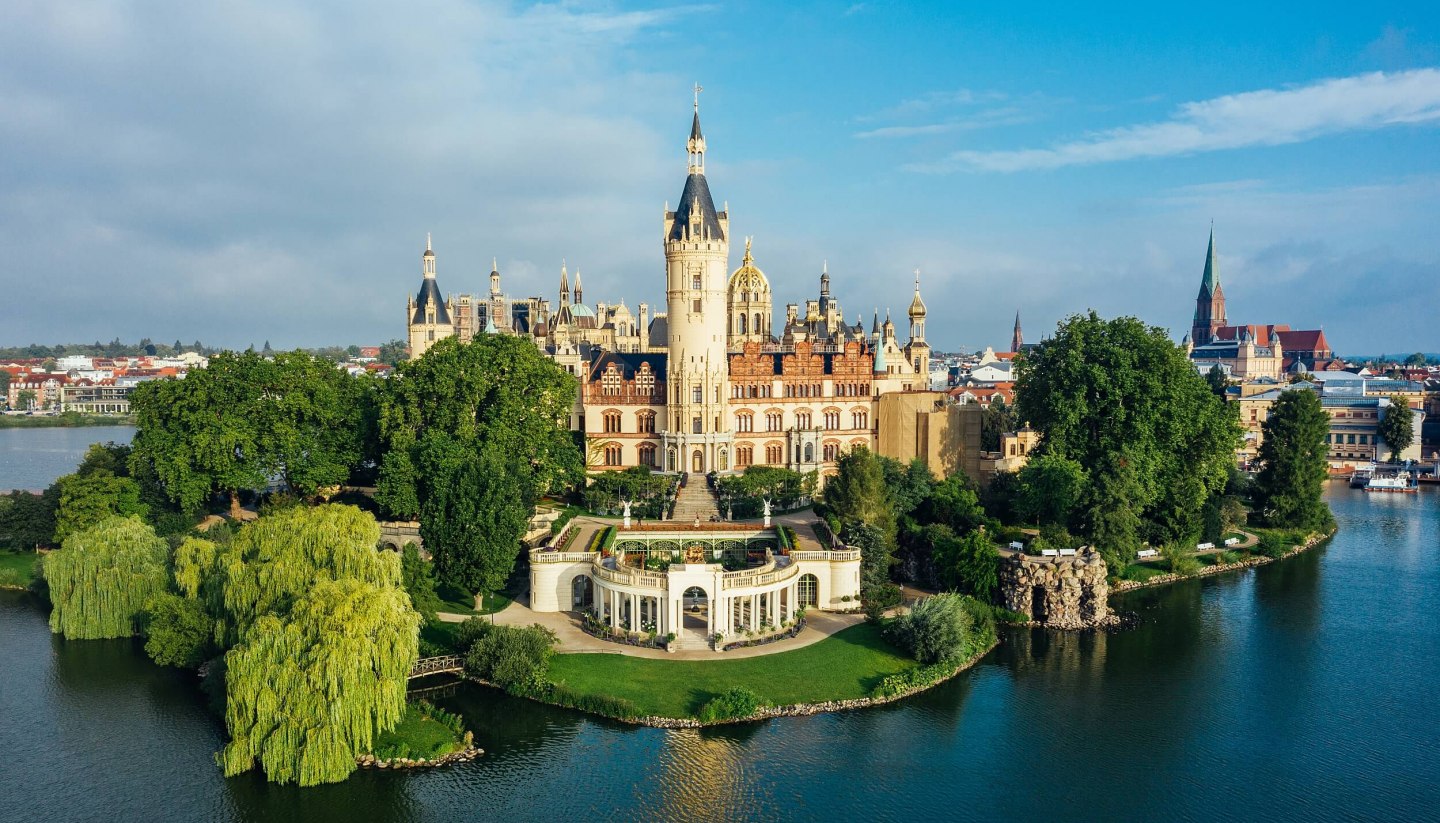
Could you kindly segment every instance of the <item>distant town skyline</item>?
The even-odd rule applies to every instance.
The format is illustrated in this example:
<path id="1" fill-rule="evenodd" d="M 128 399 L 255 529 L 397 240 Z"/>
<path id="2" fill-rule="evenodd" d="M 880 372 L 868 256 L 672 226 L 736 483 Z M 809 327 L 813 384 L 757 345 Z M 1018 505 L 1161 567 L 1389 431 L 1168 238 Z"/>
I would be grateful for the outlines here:
<path id="1" fill-rule="evenodd" d="M 776 307 L 814 296 L 823 264 L 847 312 L 903 314 L 912 270 L 919 268 L 936 349 L 1006 347 L 1017 309 L 1032 341 L 1071 313 L 1132 314 L 1181 336 L 1189 327 L 1212 219 L 1231 321 L 1323 328 L 1338 354 L 1440 350 L 1427 310 L 1440 303 L 1440 130 L 1440 12 L 1429 8 L 1330 4 L 1177 14 L 1170 9 L 848 4 L 653 7 L 616 4 L 515 5 L 440 1 L 399 9 L 361 2 L 337 11 L 262 2 L 224 9 L 171 4 L 24 5 L 0 13 L 0 152 L 14 159 L 0 168 L 0 346 L 148 337 L 235 347 L 376 344 L 405 335 L 399 306 L 418 283 L 426 233 L 432 233 L 442 291 L 482 293 L 494 257 L 510 294 L 555 298 L 562 259 L 584 274 L 587 301 L 663 304 L 660 212 L 680 196 L 693 83 L 702 84 L 710 185 L 774 287 Z"/>

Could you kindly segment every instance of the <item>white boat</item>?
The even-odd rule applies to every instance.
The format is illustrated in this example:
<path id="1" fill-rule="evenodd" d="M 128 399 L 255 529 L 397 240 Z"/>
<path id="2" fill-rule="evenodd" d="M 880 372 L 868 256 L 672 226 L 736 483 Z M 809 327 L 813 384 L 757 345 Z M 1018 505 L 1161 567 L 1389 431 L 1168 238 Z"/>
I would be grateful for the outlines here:
<path id="1" fill-rule="evenodd" d="M 1364 487 L 1366 491 L 1395 492 L 1417 492 L 1418 486 L 1414 474 L 1408 471 L 1398 471 L 1386 472 L 1378 471 L 1372 474 Z"/>

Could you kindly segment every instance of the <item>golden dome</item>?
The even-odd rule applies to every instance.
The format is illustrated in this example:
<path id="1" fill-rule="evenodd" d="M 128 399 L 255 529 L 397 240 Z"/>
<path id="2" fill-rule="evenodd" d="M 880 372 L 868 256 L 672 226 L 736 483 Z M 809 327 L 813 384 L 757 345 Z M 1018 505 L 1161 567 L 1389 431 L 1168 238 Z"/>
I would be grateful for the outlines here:
<path id="1" fill-rule="evenodd" d="M 909 317 L 913 319 L 925 318 L 927 312 L 926 307 L 920 295 L 919 274 L 918 268 L 915 272 L 915 285 L 914 296 L 907 312 Z"/>
<path id="2" fill-rule="evenodd" d="M 751 253 L 751 240 L 747 238 L 745 252 L 741 267 L 734 271 L 729 280 L 728 289 L 731 295 L 744 294 L 769 294 L 770 288 L 767 279 L 763 272 L 754 265 Z"/>

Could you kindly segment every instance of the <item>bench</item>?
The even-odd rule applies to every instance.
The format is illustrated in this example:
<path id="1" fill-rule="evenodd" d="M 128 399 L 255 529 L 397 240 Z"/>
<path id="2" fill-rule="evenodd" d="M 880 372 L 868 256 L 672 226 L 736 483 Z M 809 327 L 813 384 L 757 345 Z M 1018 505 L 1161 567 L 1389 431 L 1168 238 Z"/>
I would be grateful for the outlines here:
<path id="1" fill-rule="evenodd" d="M 1215 548 L 1215 544 L 1210 542 L 1206 542 L 1197 544 L 1197 550 L 1209 550 Z"/>
<path id="2" fill-rule="evenodd" d="M 1045 549 L 1041 551 L 1041 555 L 1045 557 L 1055 557 L 1059 555 L 1059 551 L 1052 549 Z"/>
<path id="3" fill-rule="evenodd" d="M 1157 556 L 1160 553 L 1154 549 L 1144 549 L 1137 552 L 1137 558 L 1148 558 Z"/>
<path id="4" fill-rule="evenodd" d="M 1078 553 L 1076 549 L 1062 549 L 1058 551 L 1060 556 L 1074 556 Z"/>
<path id="5" fill-rule="evenodd" d="M 1224 545 L 1231 546 L 1237 544 L 1241 542 L 1241 538 L 1236 537 L 1232 537 L 1224 540 Z"/>
<path id="6" fill-rule="evenodd" d="M 1021 541 L 1013 541 L 1009 543 L 1009 548 L 1015 550 L 1023 550 L 1024 546 Z"/>

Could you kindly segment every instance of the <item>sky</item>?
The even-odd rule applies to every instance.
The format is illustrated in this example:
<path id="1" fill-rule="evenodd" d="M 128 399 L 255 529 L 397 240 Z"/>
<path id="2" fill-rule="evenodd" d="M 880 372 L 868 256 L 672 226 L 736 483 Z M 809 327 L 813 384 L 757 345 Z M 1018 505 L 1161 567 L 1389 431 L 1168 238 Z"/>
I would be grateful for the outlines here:
<path id="1" fill-rule="evenodd" d="M 901 333 L 917 268 L 934 348 L 1007 348 L 1016 311 L 1031 342 L 1074 312 L 1137 316 L 1178 336 L 1188 330 L 1212 220 L 1230 321 L 1322 328 L 1339 353 L 1440 351 L 1440 5 L 1414 2 L 1263 4 L 772 3 L 746 0 L 709 4 L 414 2 L 145 2 L 10 0 L 0 5 L 0 345 L 148 338 L 238 347 L 375 344 L 404 336 L 403 303 L 420 285 L 420 255 L 431 233 L 443 292 L 484 293 L 493 258 L 511 296 L 556 296 L 561 264 L 582 272 L 587 302 L 663 305 L 662 209 L 682 191 L 694 84 L 698 82 L 711 192 L 730 208 L 734 268 L 747 235 L 774 291 L 775 311 L 816 295 L 822 265 L 848 317 L 892 309 Z"/>

